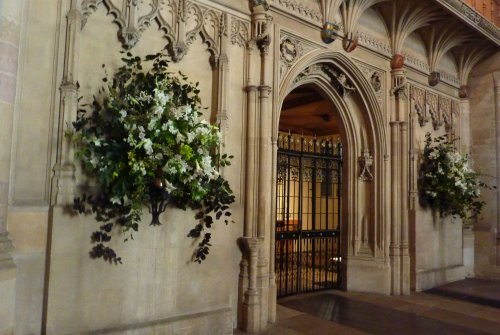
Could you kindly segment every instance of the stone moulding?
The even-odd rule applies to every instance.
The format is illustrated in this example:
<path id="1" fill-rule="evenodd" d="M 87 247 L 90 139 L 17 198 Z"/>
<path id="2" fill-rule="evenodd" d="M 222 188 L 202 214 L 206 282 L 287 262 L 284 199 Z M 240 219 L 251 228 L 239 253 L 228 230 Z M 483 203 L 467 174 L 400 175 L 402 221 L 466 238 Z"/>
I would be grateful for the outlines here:
<path id="1" fill-rule="evenodd" d="M 390 45 L 379 40 L 363 32 L 359 32 L 359 44 L 379 53 L 387 57 L 391 57 L 392 53 Z"/>
<path id="2" fill-rule="evenodd" d="M 322 24 L 323 20 L 323 17 L 320 11 L 313 9 L 307 7 L 300 3 L 300 1 L 294 0 L 272 0 L 271 3 L 272 6 L 277 7 L 291 13 L 296 14 L 316 23 Z"/>
<path id="3" fill-rule="evenodd" d="M 498 45 L 500 45 L 500 29 L 483 17 L 477 12 L 462 1 L 458 0 L 434 0 L 438 3 L 445 7 L 472 27 L 479 31 L 484 35 L 488 37 Z"/>

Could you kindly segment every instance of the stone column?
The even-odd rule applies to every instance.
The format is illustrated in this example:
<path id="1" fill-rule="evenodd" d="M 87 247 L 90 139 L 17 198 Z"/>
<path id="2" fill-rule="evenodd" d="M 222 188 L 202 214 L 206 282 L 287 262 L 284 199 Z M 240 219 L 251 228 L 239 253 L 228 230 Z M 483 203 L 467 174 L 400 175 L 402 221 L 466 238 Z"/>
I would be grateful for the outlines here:
<path id="1" fill-rule="evenodd" d="M 495 114 L 496 138 L 496 177 L 499 178 L 500 176 L 500 71 L 493 72 L 494 86 Z M 496 265 L 500 265 L 500 188 L 497 184 L 497 201 L 496 205 L 497 209 L 496 235 Z"/>
<path id="2" fill-rule="evenodd" d="M 401 152 L 401 200 L 400 204 L 401 208 L 401 294 L 410 294 L 410 265 L 409 242 L 409 200 L 410 196 L 409 187 L 409 155 L 410 155 L 408 143 L 408 122 L 402 121 L 400 124 Z"/>
<path id="3" fill-rule="evenodd" d="M 23 11 L 24 1 L 20 0 L 5 0 L 0 2 L 0 123 L 2 126 L 2 130 L 0 134 L 0 270 L 14 268 L 14 264 L 10 255 L 13 247 L 8 234 L 6 225 L 10 183 L 10 176 L 11 154 L 14 141 L 14 126 L 17 78 L 19 58 L 19 53 L 22 13 Z"/>
<path id="4" fill-rule="evenodd" d="M 462 98 L 460 101 L 460 147 L 461 145 L 460 152 L 469 152 L 471 144 L 470 123 L 470 98 Z"/>
<path id="5" fill-rule="evenodd" d="M 400 295 L 400 271 L 401 267 L 400 250 L 400 229 L 399 198 L 399 171 L 398 167 L 399 163 L 399 152 L 398 148 L 399 136 L 399 121 L 394 121 L 390 123 L 391 131 L 391 224 L 389 253 L 391 269 L 391 294 L 396 295 Z"/>
<path id="6" fill-rule="evenodd" d="M 269 316 L 269 246 L 264 243 L 270 240 L 268 229 L 272 206 L 271 191 L 272 170 L 268 170 L 272 164 L 272 157 L 271 126 L 272 122 L 271 103 L 269 97 L 272 88 L 267 84 L 267 67 L 269 60 L 268 53 L 270 41 L 271 16 L 267 13 L 268 7 L 255 1 L 252 5 L 252 38 L 247 44 L 247 49 L 249 62 L 248 66 L 247 100 L 246 149 L 245 215 L 244 235 L 240 240 L 243 257 L 241 264 L 239 284 L 247 286 L 240 287 L 239 292 L 244 292 L 240 302 L 238 321 L 238 328 L 249 333 L 257 333 L 264 330 L 267 326 Z"/>
<path id="7" fill-rule="evenodd" d="M 81 13 L 79 9 L 81 0 L 72 0 L 70 9 L 66 17 L 66 33 L 63 76 L 60 88 L 61 93 L 59 114 L 57 130 L 57 149 L 56 162 L 53 168 L 54 174 L 52 181 L 51 198 L 51 204 L 65 206 L 73 203 L 74 196 L 75 172 L 76 168 L 73 160 L 74 154 L 73 155 L 74 148 L 69 139 L 64 135 L 67 124 L 71 124 L 76 118 L 78 106 L 78 86 L 77 82 L 79 46 L 79 34 L 81 27 L 82 20 Z"/>
<path id="8" fill-rule="evenodd" d="M 12 150 L 15 140 L 15 119 L 19 56 L 22 20 L 25 1 L 21 0 L 0 0 L 0 130 L 0 261 L 0 334 L 13 334 L 15 327 L 15 311 L 17 270 L 11 255 L 14 249 L 7 230 L 7 215 L 10 189 Z"/>
<path id="9" fill-rule="evenodd" d="M 271 184 L 273 171 L 269 168 L 272 166 L 272 144 L 271 140 L 272 130 L 272 116 L 269 96 L 271 92 L 271 87 L 266 85 L 264 80 L 262 80 L 263 84 L 259 86 L 260 116 L 259 130 L 260 134 L 259 139 L 259 165 L 258 176 L 259 180 L 258 203 L 258 236 L 264 242 L 260 250 L 258 262 L 258 286 L 261 298 L 260 302 L 261 314 L 261 325 L 266 325 L 268 321 L 269 281 L 269 256 L 268 251 L 270 238 L 269 233 L 266 228 L 270 226 L 273 199 L 271 197 Z M 262 55 L 263 58 L 267 58 L 267 52 L 266 55 Z"/>
<path id="10" fill-rule="evenodd" d="M 391 75 L 392 82 L 391 89 L 391 95 L 393 95 L 393 109 L 391 127 L 391 156 L 392 194 L 391 201 L 392 205 L 391 216 L 391 232 L 390 255 L 392 274 L 391 293 L 395 295 L 410 293 L 410 266 L 409 243 L 409 191 L 408 187 L 409 177 L 409 168 L 408 119 L 409 115 L 408 106 L 408 96 L 406 80 L 406 72 L 402 69 L 403 63 L 394 61 L 391 64 L 392 68 Z"/>

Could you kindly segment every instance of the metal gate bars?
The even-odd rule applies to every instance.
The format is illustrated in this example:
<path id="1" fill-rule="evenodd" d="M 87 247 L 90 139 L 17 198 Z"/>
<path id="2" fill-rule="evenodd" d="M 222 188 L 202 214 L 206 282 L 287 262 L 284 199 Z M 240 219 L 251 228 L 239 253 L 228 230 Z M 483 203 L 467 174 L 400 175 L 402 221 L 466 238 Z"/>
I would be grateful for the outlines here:
<path id="1" fill-rule="evenodd" d="M 341 143 L 330 138 L 311 138 L 282 134 L 278 138 L 277 173 L 275 270 L 279 297 L 297 293 L 336 288 L 340 284 L 339 272 L 341 259 L 340 254 L 342 147 Z"/>

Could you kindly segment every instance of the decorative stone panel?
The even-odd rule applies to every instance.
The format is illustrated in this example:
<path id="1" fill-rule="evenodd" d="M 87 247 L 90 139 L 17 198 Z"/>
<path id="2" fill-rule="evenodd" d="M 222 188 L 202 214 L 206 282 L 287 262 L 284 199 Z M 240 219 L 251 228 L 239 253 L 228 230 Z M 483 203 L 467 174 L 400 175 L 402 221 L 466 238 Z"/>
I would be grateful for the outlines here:
<path id="1" fill-rule="evenodd" d="M 456 121 L 459 116 L 459 106 L 458 102 L 450 98 L 427 90 L 419 86 L 411 85 L 410 88 L 410 102 L 411 112 L 417 115 L 420 126 L 424 126 L 431 120 L 434 130 L 439 130 L 444 124 L 446 132 L 453 134 L 456 126 Z"/>
<path id="2" fill-rule="evenodd" d="M 230 36 L 230 40 L 232 44 L 241 47 L 246 47 L 247 42 L 250 40 L 250 27 L 249 23 L 232 17 L 231 23 Z"/>
<path id="3" fill-rule="evenodd" d="M 383 107 L 383 92 L 385 92 L 386 83 L 385 82 L 385 71 L 379 69 L 361 62 L 357 61 L 356 63 L 362 72 L 365 77 L 371 85 L 373 89 L 378 101 L 380 106 Z"/>
<path id="4" fill-rule="evenodd" d="M 118 38 L 126 50 L 134 47 L 140 39 L 143 32 L 151 27 L 153 21 L 157 22 L 159 29 L 168 41 L 168 49 L 174 61 L 180 61 L 186 53 L 190 45 L 199 34 L 213 55 L 218 55 L 220 50 L 220 35 L 227 30 L 227 15 L 221 12 L 187 0 L 83 0 L 80 8 L 82 16 L 82 28 L 84 27 L 89 17 L 96 11 L 99 6 L 105 6 L 109 15 L 115 16 L 113 21 L 118 27 Z"/>
<path id="5" fill-rule="evenodd" d="M 318 46 L 306 40 L 293 35 L 290 33 L 282 31 L 280 35 L 280 43 L 279 47 L 280 61 L 280 74 L 279 72 L 280 83 L 282 82 L 289 70 L 301 57 L 309 52 L 314 50 L 318 48 Z"/>

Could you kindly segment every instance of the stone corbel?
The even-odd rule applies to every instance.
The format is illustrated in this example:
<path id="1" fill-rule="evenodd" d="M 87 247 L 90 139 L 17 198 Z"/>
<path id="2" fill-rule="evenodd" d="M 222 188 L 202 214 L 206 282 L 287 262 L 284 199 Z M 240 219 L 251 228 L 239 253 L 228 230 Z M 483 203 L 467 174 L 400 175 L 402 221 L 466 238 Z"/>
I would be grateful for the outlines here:
<path id="1" fill-rule="evenodd" d="M 467 85 L 461 85 L 459 89 L 459 97 L 462 99 L 468 99 L 469 97 L 469 86 Z"/>
<path id="2" fill-rule="evenodd" d="M 392 87 L 390 91 L 390 94 L 395 96 L 395 97 L 399 99 L 403 99 L 408 97 L 408 95 L 407 91 L 408 87 L 406 79 L 406 73 L 403 69 L 397 68 L 399 69 L 395 69 L 391 70 L 392 78 Z"/>
<path id="3" fill-rule="evenodd" d="M 252 36 L 251 40 L 247 43 L 249 48 L 252 48 L 255 44 L 262 54 L 267 55 L 269 50 L 269 46 L 271 42 L 270 30 L 273 17 L 266 12 L 265 7 L 261 6 L 253 7 L 252 22 Z"/>
<path id="4" fill-rule="evenodd" d="M 250 0 L 252 9 L 256 8 L 257 7 L 262 6 L 262 7 L 265 11 L 269 10 L 270 5 L 268 4 L 267 0 Z"/>
<path id="5" fill-rule="evenodd" d="M 369 181 L 367 182 L 373 181 L 373 175 L 372 170 L 373 162 L 373 158 L 370 154 L 368 149 L 364 148 L 366 149 L 363 149 L 361 155 L 358 159 L 359 162 L 361 167 L 361 172 L 358 178 L 362 181 Z"/>
<path id="6" fill-rule="evenodd" d="M 325 22 L 322 29 L 321 34 L 322 41 L 326 44 L 329 44 L 333 42 L 338 37 L 339 31 L 339 26 L 336 24 L 332 22 Z"/>
<path id="7" fill-rule="evenodd" d="M 439 72 L 435 71 L 434 71 L 430 73 L 428 80 L 429 85 L 432 86 L 436 86 L 440 81 L 440 77 L 441 77 Z"/>

